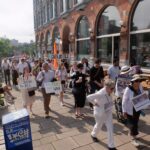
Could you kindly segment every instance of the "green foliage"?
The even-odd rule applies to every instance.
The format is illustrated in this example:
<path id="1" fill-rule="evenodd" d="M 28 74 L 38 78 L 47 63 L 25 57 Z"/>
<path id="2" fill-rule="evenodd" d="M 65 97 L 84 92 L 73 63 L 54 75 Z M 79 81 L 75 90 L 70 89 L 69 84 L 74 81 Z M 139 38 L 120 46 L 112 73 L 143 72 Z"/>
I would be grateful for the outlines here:
<path id="1" fill-rule="evenodd" d="M 3 56 L 3 57 L 10 56 L 11 53 L 12 55 L 12 47 L 9 40 L 7 39 L 0 38 L 0 57 Z"/>

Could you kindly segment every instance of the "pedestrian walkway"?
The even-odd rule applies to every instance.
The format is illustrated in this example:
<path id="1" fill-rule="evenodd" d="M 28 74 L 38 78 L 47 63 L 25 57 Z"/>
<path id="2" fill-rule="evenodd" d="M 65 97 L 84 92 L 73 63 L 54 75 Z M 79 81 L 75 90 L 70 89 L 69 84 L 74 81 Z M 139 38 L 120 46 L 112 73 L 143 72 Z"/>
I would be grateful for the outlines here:
<path id="1" fill-rule="evenodd" d="M 33 111 L 36 115 L 31 116 L 31 124 L 33 144 L 34 150 L 91 150 L 107 150 L 107 136 L 105 131 L 105 127 L 103 127 L 103 131 L 99 133 L 98 138 L 100 139 L 100 143 L 94 143 L 90 137 L 90 133 L 92 129 L 95 122 L 92 113 L 87 105 L 84 110 L 86 114 L 85 118 L 81 119 L 76 119 L 74 115 L 74 100 L 71 94 L 67 92 L 65 95 L 65 107 L 61 106 L 57 96 L 52 96 L 51 101 L 51 110 L 49 119 L 44 119 L 44 112 L 41 94 L 40 92 L 36 92 L 36 101 L 33 107 Z M 114 126 L 115 140 L 116 146 L 118 150 L 137 150 L 130 142 L 128 136 L 128 132 L 127 128 L 123 125 L 117 122 L 116 118 L 114 113 Z M 146 116 L 140 118 L 139 130 L 140 130 L 139 138 L 142 143 L 142 146 L 138 148 L 141 150 L 150 150 L 150 110 L 146 110 Z M 11 112 L 18 109 L 22 108 L 21 99 L 21 92 L 13 90 L 13 93 L 17 98 L 14 106 L 10 106 L 5 112 Z M 0 127 L 0 150 L 5 150 L 4 140 L 3 135 L 2 127 Z M 0 110 L 1 115 L 5 110 Z"/>

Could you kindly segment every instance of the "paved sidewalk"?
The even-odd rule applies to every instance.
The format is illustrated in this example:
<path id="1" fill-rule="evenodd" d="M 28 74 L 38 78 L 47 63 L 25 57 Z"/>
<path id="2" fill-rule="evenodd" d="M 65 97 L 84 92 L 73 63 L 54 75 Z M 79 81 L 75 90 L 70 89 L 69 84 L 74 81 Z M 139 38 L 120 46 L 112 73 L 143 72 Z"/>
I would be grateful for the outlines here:
<path id="1" fill-rule="evenodd" d="M 107 135 L 105 131 L 105 126 L 98 136 L 101 142 L 99 143 L 94 143 L 90 137 L 90 133 L 92 129 L 95 122 L 91 111 L 87 105 L 84 110 L 86 114 L 85 119 L 75 119 L 74 112 L 74 100 L 71 94 L 65 93 L 65 106 L 61 107 L 57 96 L 52 96 L 51 100 L 51 104 L 50 106 L 52 110 L 50 114 L 51 118 L 49 119 L 45 119 L 41 94 L 40 92 L 36 92 L 36 96 L 37 100 L 34 104 L 33 109 L 35 115 L 31 117 L 31 124 L 33 144 L 34 150 L 91 150 L 107 150 Z M 136 148 L 131 144 L 127 135 L 128 131 L 125 126 L 117 122 L 115 118 L 115 113 L 114 115 L 114 128 L 115 140 L 116 146 L 118 150 L 136 150 Z M 140 118 L 140 122 L 139 127 L 140 131 L 139 138 L 143 145 L 137 149 L 141 150 L 150 150 L 150 110 L 146 110 L 146 116 Z M 14 111 L 22 108 L 21 97 L 21 93 L 13 90 L 13 93 L 17 98 L 14 106 L 9 106 L 9 108 L 4 110 L 0 110 L 1 115 L 5 113 Z M 5 150 L 2 127 L 0 127 L 0 150 Z"/>

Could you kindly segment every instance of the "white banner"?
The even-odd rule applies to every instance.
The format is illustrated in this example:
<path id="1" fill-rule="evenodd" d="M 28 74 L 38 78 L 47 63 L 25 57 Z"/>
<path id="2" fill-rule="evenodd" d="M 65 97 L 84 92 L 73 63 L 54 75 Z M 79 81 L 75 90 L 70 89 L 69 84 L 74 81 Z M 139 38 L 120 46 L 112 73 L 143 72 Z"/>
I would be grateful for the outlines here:
<path id="1" fill-rule="evenodd" d="M 44 83 L 44 85 L 46 93 L 53 93 L 58 94 L 62 91 L 61 82 L 60 81 L 56 81 L 54 82 L 50 82 Z"/>
<path id="2" fill-rule="evenodd" d="M 24 78 L 19 78 L 19 79 L 18 83 L 19 89 L 30 89 L 38 87 L 37 86 L 37 84 L 35 78 L 32 76 L 30 77 L 26 80 L 22 79 Z"/>
<path id="3" fill-rule="evenodd" d="M 148 96 L 145 92 L 133 98 L 132 101 L 134 107 L 136 111 L 138 111 L 144 109 L 148 106 L 150 105 L 150 101 Z"/>

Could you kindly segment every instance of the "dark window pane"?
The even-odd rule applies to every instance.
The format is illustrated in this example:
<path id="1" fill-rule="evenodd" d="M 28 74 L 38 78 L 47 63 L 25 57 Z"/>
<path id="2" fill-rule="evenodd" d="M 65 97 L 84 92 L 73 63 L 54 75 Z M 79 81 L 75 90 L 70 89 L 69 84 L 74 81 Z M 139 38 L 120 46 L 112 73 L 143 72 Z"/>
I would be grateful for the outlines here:
<path id="1" fill-rule="evenodd" d="M 84 57 L 88 58 L 87 57 L 89 56 L 90 48 L 90 40 L 85 40 L 81 41 L 78 41 L 77 44 L 78 58 L 79 59 L 83 58 Z"/>
<path id="2" fill-rule="evenodd" d="M 139 1 L 139 2 L 135 10 L 133 17 L 133 21 L 131 25 L 131 30 L 134 31 L 144 29 L 150 29 L 150 18 L 149 14 L 150 10 L 149 12 L 150 4 L 150 0 L 143 0 Z"/>
<path id="3" fill-rule="evenodd" d="M 130 59 L 130 63 L 140 65 L 143 67 L 150 67 L 150 39 L 149 41 L 150 37 L 150 33 L 140 33 L 142 34 L 137 34 L 131 35 L 131 46 Z"/>
<path id="4" fill-rule="evenodd" d="M 120 31 L 120 19 L 121 21 L 120 16 L 118 10 L 115 8 L 117 7 L 111 6 L 107 8 L 106 8 L 102 14 L 99 18 L 97 30 L 97 34 L 98 36 L 103 35 L 115 33 L 119 33 Z"/>
<path id="5" fill-rule="evenodd" d="M 112 37 L 108 37 L 110 38 L 105 38 L 99 39 L 97 40 L 98 46 L 97 57 L 101 59 L 103 63 L 111 63 L 112 61 Z"/>

